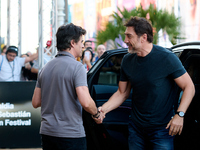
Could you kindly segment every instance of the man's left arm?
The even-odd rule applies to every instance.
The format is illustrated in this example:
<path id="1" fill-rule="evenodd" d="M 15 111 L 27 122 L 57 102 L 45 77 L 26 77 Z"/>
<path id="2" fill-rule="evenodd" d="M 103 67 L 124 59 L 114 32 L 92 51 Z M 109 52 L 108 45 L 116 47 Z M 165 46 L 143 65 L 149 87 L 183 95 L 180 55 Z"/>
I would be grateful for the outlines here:
<path id="1" fill-rule="evenodd" d="M 36 54 L 32 54 L 31 56 L 25 58 L 25 63 L 35 60 L 37 57 L 38 59 L 38 53 L 34 53 Z"/>
<path id="2" fill-rule="evenodd" d="M 177 110 L 177 112 L 181 111 L 185 113 L 191 102 L 194 96 L 195 92 L 194 84 L 193 83 L 188 73 L 186 71 L 186 73 L 179 77 L 175 79 L 174 80 L 178 86 L 182 89 L 183 93 L 180 104 Z M 183 123 L 184 117 L 181 117 L 177 114 L 176 113 L 172 119 L 171 119 L 166 128 L 169 128 L 170 126 L 169 135 L 176 135 L 178 133 L 180 135 L 182 131 L 183 127 Z"/>
<path id="3" fill-rule="evenodd" d="M 41 107 L 41 88 L 37 87 L 36 87 L 34 91 L 34 93 L 32 99 L 32 106 L 35 108 Z"/>

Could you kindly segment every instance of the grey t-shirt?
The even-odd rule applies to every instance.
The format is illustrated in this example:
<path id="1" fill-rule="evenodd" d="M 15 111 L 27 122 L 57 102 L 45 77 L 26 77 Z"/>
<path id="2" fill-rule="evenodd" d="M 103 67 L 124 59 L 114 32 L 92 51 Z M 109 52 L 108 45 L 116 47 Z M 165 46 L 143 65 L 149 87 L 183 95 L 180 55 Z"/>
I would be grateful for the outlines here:
<path id="1" fill-rule="evenodd" d="M 41 94 L 42 98 L 41 107 L 41 116 L 42 120 L 41 121 L 40 134 L 58 137 L 62 137 L 75 138 L 85 137 L 85 133 L 83 125 L 82 116 L 82 107 L 77 97 L 76 91 L 76 87 L 83 86 L 87 86 L 87 78 L 85 69 L 83 65 L 75 59 L 73 55 L 67 52 L 62 51 L 57 54 L 63 54 L 67 56 L 60 56 L 56 57 L 46 64 L 39 74 L 38 79 L 36 86 L 41 88 Z"/>

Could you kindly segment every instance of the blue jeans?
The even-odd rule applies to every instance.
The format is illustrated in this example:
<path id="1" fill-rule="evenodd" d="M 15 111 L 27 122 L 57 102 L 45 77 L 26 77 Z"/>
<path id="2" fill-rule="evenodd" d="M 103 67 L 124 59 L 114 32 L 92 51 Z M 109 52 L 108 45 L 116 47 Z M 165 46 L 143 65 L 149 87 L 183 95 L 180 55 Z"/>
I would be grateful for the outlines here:
<path id="1" fill-rule="evenodd" d="M 86 139 L 85 137 L 81 138 L 66 138 L 56 137 L 45 135 L 41 135 L 42 142 L 42 146 L 43 150 L 86 150 L 87 148 L 86 143 Z"/>
<path id="2" fill-rule="evenodd" d="M 165 129 L 165 127 L 162 128 L 164 129 L 145 129 L 141 127 L 141 128 L 137 126 L 131 121 L 129 123 L 129 135 L 128 139 L 129 145 L 129 150 L 174 150 L 174 137 L 169 135 L 169 129 Z"/>

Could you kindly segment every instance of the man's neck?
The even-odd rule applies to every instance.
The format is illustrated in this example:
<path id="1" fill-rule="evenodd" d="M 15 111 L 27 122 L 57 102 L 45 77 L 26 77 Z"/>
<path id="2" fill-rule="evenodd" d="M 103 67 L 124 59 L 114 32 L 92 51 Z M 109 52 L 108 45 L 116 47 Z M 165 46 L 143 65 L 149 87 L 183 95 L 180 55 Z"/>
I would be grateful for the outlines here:
<path id="1" fill-rule="evenodd" d="M 76 58 L 76 56 L 73 50 L 71 49 L 65 49 L 67 50 L 62 50 L 71 54 Z"/>
<path id="2" fill-rule="evenodd" d="M 141 51 L 137 53 L 138 56 L 143 57 L 147 56 L 151 51 L 153 47 L 153 44 L 151 43 L 145 43 L 141 49 Z"/>

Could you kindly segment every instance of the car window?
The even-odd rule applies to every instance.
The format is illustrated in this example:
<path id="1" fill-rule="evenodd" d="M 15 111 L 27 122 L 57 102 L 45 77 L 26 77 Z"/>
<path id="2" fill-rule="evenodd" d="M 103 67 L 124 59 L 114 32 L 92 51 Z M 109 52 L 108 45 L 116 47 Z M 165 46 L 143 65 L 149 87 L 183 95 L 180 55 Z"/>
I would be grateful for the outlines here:
<path id="1" fill-rule="evenodd" d="M 196 84 L 200 85 L 200 66 L 199 68 L 200 60 L 200 55 L 196 54 L 191 55 L 187 60 L 189 61 L 185 64 L 185 67 L 187 71 L 195 85 L 198 85 Z"/>
<path id="2" fill-rule="evenodd" d="M 180 52 L 173 52 L 177 55 L 176 56 L 180 57 L 178 56 L 182 53 Z"/>
<path id="3" fill-rule="evenodd" d="M 106 61 L 100 70 L 100 72 L 98 80 L 98 84 L 111 85 L 118 85 L 120 74 L 121 65 L 122 59 L 124 55 L 125 54 L 117 54 L 119 55 L 115 55 L 111 57 Z"/>

